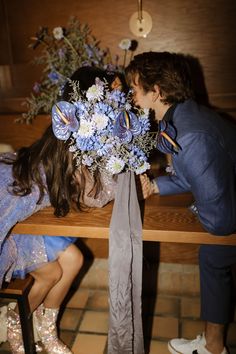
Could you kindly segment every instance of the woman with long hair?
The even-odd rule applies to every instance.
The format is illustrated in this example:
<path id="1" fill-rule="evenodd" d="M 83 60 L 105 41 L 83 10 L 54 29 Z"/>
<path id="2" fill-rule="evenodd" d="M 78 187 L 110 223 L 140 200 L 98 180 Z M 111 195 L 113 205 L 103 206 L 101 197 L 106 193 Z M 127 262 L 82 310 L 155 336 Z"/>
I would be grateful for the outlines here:
<path id="1" fill-rule="evenodd" d="M 59 309 L 75 277 L 83 264 L 83 255 L 74 243 L 76 239 L 71 237 L 59 237 L 11 234 L 11 228 L 19 221 L 23 220 L 44 207 L 52 205 L 56 216 L 63 217 L 73 208 L 81 210 L 88 207 L 101 207 L 113 199 L 113 180 L 104 179 L 98 170 L 91 174 L 85 166 L 78 166 L 68 147 L 68 141 L 59 140 L 54 136 L 52 126 L 49 126 L 41 138 L 30 146 L 21 148 L 18 152 L 0 155 L 0 268 L 0 287 L 4 279 L 8 281 L 13 277 L 24 277 L 28 272 L 35 279 L 29 294 L 29 302 L 31 311 L 35 313 L 37 333 L 46 351 L 51 354 L 72 352 L 58 338 L 56 328 L 56 322 Z M 85 90 L 93 84 L 96 78 L 105 79 L 111 88 L 116 88 L 121 84 L 116 75 L 97 68 L 85 67 L 78 69 L 71 79 L 79 82 L 81 90 Z M 13 353 L 24 353 L 24 349 L 19 316 L 17 311 L 9 308 L 7 317 L 8 339 Z M 65 85 L 63 99 L 70 101 L 71 87 L 69 83 Z"/>

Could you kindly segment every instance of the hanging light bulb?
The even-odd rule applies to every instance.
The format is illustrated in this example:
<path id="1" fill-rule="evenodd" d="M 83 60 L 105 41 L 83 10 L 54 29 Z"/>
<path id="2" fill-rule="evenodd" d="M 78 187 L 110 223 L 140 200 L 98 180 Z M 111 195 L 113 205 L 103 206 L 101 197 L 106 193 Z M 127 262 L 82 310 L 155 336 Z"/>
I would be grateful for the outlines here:
<path id="1" fill-rule="evenodd" d="M 142 0 L 138 0 L 138 11 L 135 12 L 131 17 L 129 23 L 130 29 L 133 34 L 138 37 L 142 37 L 146 38 L 147 34 L 151 31 L 152 27 L 152 19 L 149 13 L 145 11 L 143 11 L 142 6 Z"/>

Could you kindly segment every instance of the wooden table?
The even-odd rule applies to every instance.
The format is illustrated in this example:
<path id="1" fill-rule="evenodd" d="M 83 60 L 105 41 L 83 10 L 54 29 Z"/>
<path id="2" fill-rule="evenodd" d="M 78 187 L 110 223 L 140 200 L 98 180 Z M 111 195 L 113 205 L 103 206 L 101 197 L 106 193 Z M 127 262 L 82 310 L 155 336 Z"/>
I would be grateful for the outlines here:
<path id="1" fill-rule="evenodd" d="M 215 244 L 236 245 L 236 234 L 228 236 L 217 236 L 211 235 L 204 230 L 198 220 L 188 208 L 192 201 L 192 196 L 189 194 L 183 194 L 172 196 L 160 196 L 156 195 L 141 203 L 141 208 L 143 216 L 143 241 L 150 241 L 200 244 Z M 26 234 L 42 234 L 54 236 L 72 236 L 85 238 L 106 239 L 109 237 L 109 226 L 113 204 L 112 202 L 103 208 L 97 209 L 93 209 L 87 212 L 70 212 L 66 217 L 58 218 L 53 215 L 53 209 L 50 207 L 38 212 L 27 219 L 19 223 L 13 228 L 12 232 Z"/>

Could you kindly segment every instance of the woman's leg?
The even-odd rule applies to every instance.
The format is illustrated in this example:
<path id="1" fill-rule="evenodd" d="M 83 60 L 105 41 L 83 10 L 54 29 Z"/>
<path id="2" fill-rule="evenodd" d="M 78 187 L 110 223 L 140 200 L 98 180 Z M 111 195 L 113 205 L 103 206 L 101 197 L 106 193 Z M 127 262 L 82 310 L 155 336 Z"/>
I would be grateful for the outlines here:
<path id="1" fill-rule="evenodd" d="M 43 301 L 52 288 L 59 282 L 62 277 L 63 271 L 57 259 L 56 261 L 47 263 L 41 267 L 34 271 L 30 273 L 34 279 L 34 283 L 29 293 L 28 297 L 31 311 L 33 312 Z"/>
<path id="2" fill-rule="evenodd" d="M 57 333 L 57 325 L 56 327 L 57 318 L 60 306 L 66 295 L 75 277 L 80 269 L 82 265 L 83 259 L 82 253 L 80 251 L 75 245 L 71 244 L 65 251 L 61 252 L 58 258 L 58 262 L 62 270 L 62 276 L 60 280 L 53 286 L 46 296 L 42 305 L 40 305 L 36 311 L 36 320 L 38 333 L 41 341 L 46 351 L 51 354 L 55 354 L 59 353 L 64 354 L 71 354 L 71 352 L 67 346 L 59 340 Z"/>
<path id="3" fill-rule="evenodd" d="M 70 288 L 72 283 L 82 266 L 83 262 L 83 256 L 81 252 L 78 247 L 72 244 L 67 247 L 65 251 L 61 252 L 57 260 L 62 270 L 62 275 L 60 279 L 51 289 L 48 293 L 44 300 L 44 306 L 48 308 L 59 308 L 66 295 Z"/>
<path id="4" fill-rule="evenodd" d="M 51 262 L 44 265 L 33 272 L 29 273 L 34 277 L 34 283 L 29 293 L 29 300 L 30 308 L 32 312 L 41 304 L 45 297 L 53 286 L 61 279 L 62 274 L 62 270 L 60 265 L 56 260 L 55 262 Z M 9 307 L 7 315 L 7 336 L 11 349 L 12 353 L 22 354 L 25 353 L 23 344 L 22 333 L 18 309 L 14 310 Z"/>

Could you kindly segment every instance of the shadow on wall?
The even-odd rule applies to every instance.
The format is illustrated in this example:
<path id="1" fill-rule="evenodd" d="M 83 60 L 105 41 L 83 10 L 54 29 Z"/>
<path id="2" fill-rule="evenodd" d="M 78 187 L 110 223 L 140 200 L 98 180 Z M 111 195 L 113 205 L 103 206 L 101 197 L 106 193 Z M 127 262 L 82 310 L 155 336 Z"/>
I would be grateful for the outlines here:
<path id="1" fill-rule="evenodd" d="M 203 69 L 199 60 L 199 59 L 190 55 L 183 55 L 189 66 L 191 78 L 192 78 L 192 84 L 195 96 L 195 98 L 197 102 L 206 106 L 210 106 L 208 94 L 206 87 Z"/>
<path id="2" fill-rule="evenodd" d="M 190 74 L 192 78 L 192 84 L 195 96 L 195 100 L 200 104 L 207 106 L 214 110 L 224 119 L 233 123 L 234 124 L 236 124 L 236 121 L 234 117 L 228 113 L 229 112 L 224 111 L 218 107 L 214 106 L 210 103 L 208 94 L 205 82 L 204 74 L 202 66 L 198 58 L 194 57 L 190 55 L 183 55 L 185 59 L 186 59 L 189 66 L 190 72 Z"/>

